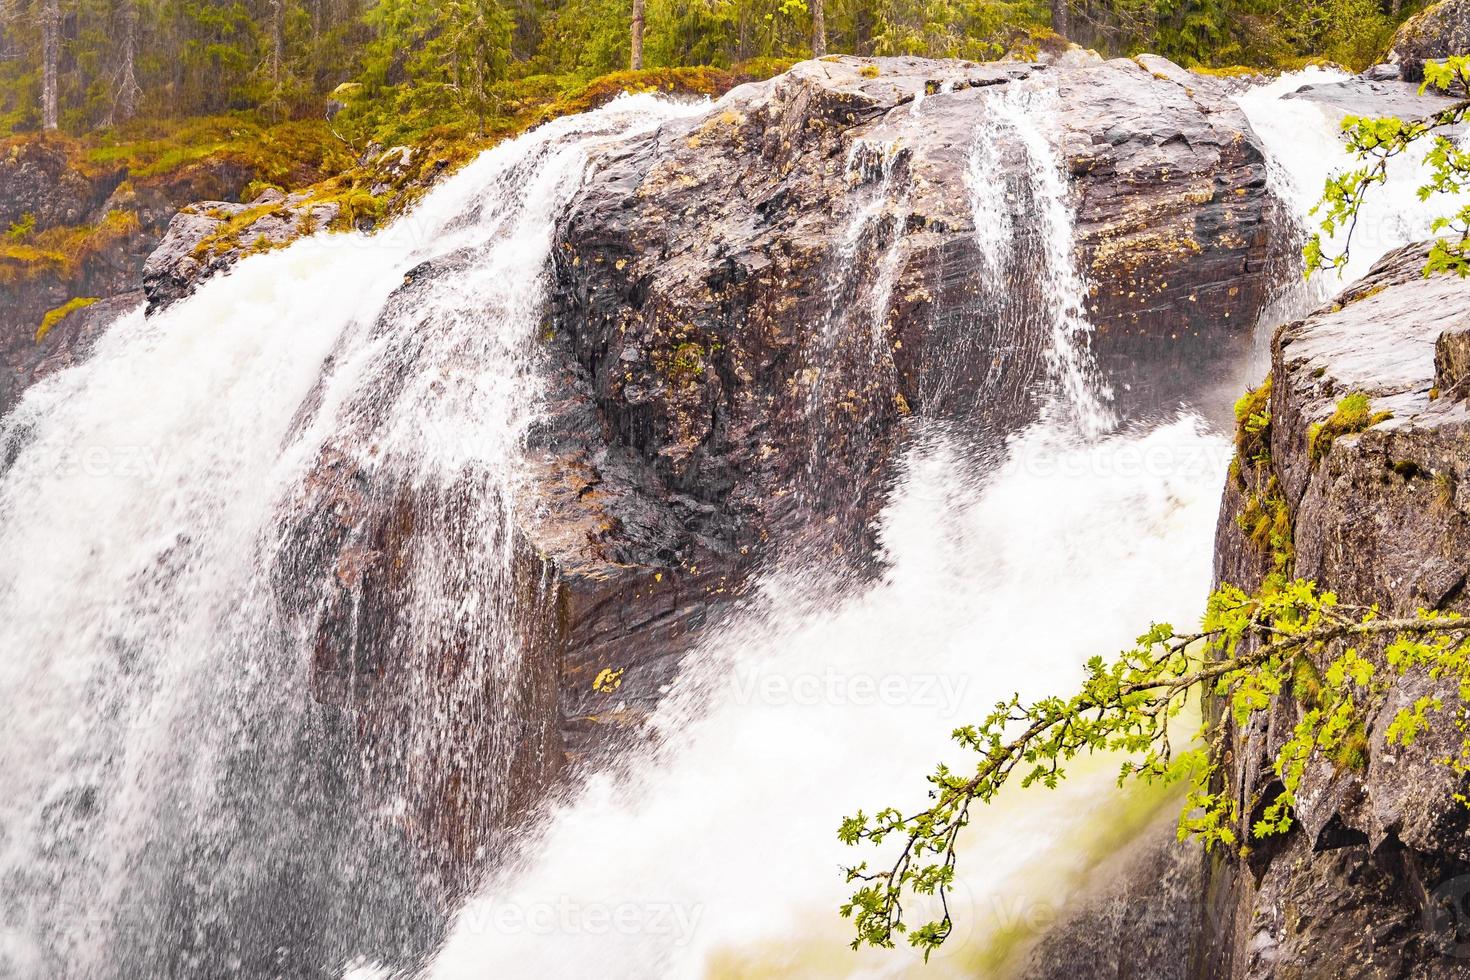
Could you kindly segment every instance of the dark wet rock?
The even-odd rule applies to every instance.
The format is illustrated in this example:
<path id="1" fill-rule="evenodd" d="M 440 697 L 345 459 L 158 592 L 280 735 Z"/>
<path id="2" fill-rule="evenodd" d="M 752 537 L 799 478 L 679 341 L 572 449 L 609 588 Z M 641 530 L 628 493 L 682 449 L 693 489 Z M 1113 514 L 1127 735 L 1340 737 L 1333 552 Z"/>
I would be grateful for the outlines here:
<path id="1" fill-rule="evenodd" d="M 82 362 L 91 356 L 94 345 L 103 332 L 116 319 L 138 308 L 144 299 L 141 291 L 135 290 L 108 297 L 66 316 L 48 331 L 44 339 L 32 348 L 28 362 L 22 369 L 22 384 L 28 385 L 58 371 Z"/>
<path id="2" fill-rule="evenodd" d="M 994 432 L 1008 431 L 1035 411 L 1035 392 L 1044 377 L 1053 286 L 1036 273 L 1049 261 L 1037 180 L 1063 174 L 1067 210 L 1076 206 L 1076 250 L 1091 289 L 1086 302 L 1096 329 L 1092 350 L 1120 390 L 1245 339 L 1268 290 L 1269 235 L 1274 214 L 1261 151 L 1240 113 L 1215 84 L 1158 58 L 1060 67 L 891 59 L 832 58 L 802 63 L 776 80 L 737 88 L 704 115 L 676 121 L 606 154 L 563 220 L 556 251 L 556 326 L 586 373 L 605 421 L 670 488 L 710 510 L 699 531 L 723 550 L 753 548 L 768 539 L 860 554 L 870 544 L 857 534 L 886 490 L 885 473 L 906 418 L 980 413 Z M 1003 212 L 985 219 L 1012 227 L 995 269 L 978 243 L 968 175 L 978 132 L 993 143 L 995 164 L 978 182 L 1000 186 Z"/>
<path id="3" fill-rule="evenodd" d="M 1400 27 L 1391 42 L 1384 61 L 1400 67 L 1405 80 L 1415 82 L 1423 80 L 1423 62 L 1470 53 L 1470 0 L 1445 0 L 1430 6 L 1411 18 Z"/>
<path id="4" fill-rule="evenodd" d="M 81 362 L 89 356 L 98 337 L 115 319 L 140 305 L 143 299 L 141 292 L 135 290 L 108 297 L 68 315 L 59 322 L 38 342 L 30 335 L 22 336 L 15 342 L 0 348 L 0 416 L 12 405 L 26 387 L 54 372 Z"/>
<path id="5" fill-rule="evenodd" d="M 146 262 L 142 272 L 142 284 L 150 314 L 192 293 L 201 280 L 228 270 L 245 255 L 280 247 L 330 224 L 340 211 L 335 202 L 316 202 L 303 193 L 289 195 L 270 188 L 246 205 L 209 200 L 184 208 L 173 217 L 164 236 Z"/>
<path id="6" fill-rule="evenodd" d="M 1107 858 L 1088 873 L 1089 886 L 1077 894 L 1062 896 L 1055 921 L 1010 975 L 1022 980 L 1193 980 L 1203 911 L 1204 869 L 1195 846 L 1177 841 L 1177 818 L 1168 805 L 1141 836 Z"/>
<path id="7" fill-rule="evenodd" d="M 1427 248 L 1415 245 L 1390 255 L 1325 309 L 1278 332 L 1273 345 L 1270 457 L 1294 524 L 1295 575 L 1318 582 L 1348 603 L 1377 604 L 1389 615 L 1413 615 L 1418 608 L 1470 611 L 1464 587 L 1470 568 L 1470 525 L 1464 487 L 1470 476 L 1470 415 L 1460 385 L 1465 367 L 1464 321 L 1470 312 L 1470 281 L 1451 276 L 1422 277 Z M 1383 734 L 1397 711 L 1426 693 L 1455 698 L 1442 684 L 1414 675 L 1395 683 L 1385 706 L 1368 724 L 1369 756 L 1361 768 L 1314 759 L 1298 792 L 1297 825 L 1286 839 L 1258 842 L 1248 861 L 1220 860 L 1211 870 L 1209 961 L 1219 976 L 1445 977 L 1466 975 L 1470 961 L 1447 953 L 1470 939 L 1461 908 L 1445 925 L 1445 893 L 1470 880 L 1470 813 L 1451 797 L 1464 786 L 1438 759 L 1458 751 L 1459 736 L 1445 719 L 1408 748 L 1387 745 Z M 1285 695 L 1248 730 L 1231 732 L 1230 788 L 1244 799 L 1271 795 L 1275 777 L 1267 764 L 1305 709 Z M 1221 512 L 1216 555 L 1216 578 L 1253 589 L 1269 565 L 1239 527 L 1243 491 L 1232 483 Z M 1316 462 L 1308 451 L 1308 430 L 1353 391 L 1369 395 L 1373 411 L 1393 414 L 1360 434 L 1338 436 Z"/>
<path id="8" fill-rule="evenodd" d="M 73 166 L 68 148 L 60 138 L 13 140 L 0 155 L 0 232 L 29 218 L 40 229 L 80 223 L 104 201 L 124 177 L 123 171 L 84 172 Z"/>

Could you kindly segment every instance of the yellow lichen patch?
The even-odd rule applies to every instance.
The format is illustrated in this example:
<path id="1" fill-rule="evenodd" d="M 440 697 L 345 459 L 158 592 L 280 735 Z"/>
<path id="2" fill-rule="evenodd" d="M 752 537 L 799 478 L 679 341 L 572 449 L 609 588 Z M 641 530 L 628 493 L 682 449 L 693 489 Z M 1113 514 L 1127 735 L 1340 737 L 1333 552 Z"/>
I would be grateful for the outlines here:
<path id="1" fill-rule="evenodd" d="M 1349 305 L 1369 299 L 1377 295 L 1389 287 L 1385 285 L 1377 285 L 1362 292 L 1349 297 L 1344 305 Z"/>
<path id="2" fill-rule="evenodd" d="M 95 297 L 77 297 L 69 300 L 61 306 L 49 311 L 44 315 L 35 335 L 35 342 L 40 343 L 50 331 L 54 327 L 72 313 L 95 304 L 99 299 Z"/>
<path id="3" fill-rule="evenodd" d="M 1207 76 L 1221 78 L 1246 78 L 1280 74 L 1273 69 L 1238 65 L 1220 67 L 1196 66 L 1190 69 L 1194 73 Z"/>
<path id="4" fill-rule="evenodd" d="M 131 211 L 113 210 L 95 225 L 67 226 L 56 227 L 28 236 L 26 242 L 0 241 L 0 283 L 7 284 L 30 281 L 47 274 L 71 277 L 79 274 L 86 265 L 100 254 L 128 238 L 139 230 L 138 216 Z"/>
<path id="5" fill-rule="evenodd" d="M 616 691 L 621 685 L 623 676 L 625 672 L 625 668 L 614 670 L 610 668 L 603 668 L 596 677 L 592 684 L 593 689 L 599 693 L 610 694 Z"/>

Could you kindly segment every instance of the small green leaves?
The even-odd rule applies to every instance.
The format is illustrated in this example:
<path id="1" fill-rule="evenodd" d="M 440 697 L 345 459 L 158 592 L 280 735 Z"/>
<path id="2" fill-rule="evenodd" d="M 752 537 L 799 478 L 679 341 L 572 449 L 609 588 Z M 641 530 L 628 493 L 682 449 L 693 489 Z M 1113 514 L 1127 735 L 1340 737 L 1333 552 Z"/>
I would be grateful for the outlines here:
<path id="1" fill-rule="evenodd" d="M 1010 782 L 1055 787 L 1066 777 L 1066 763 L 1087 752 L 1122 752 L 1119 780 L 1184 781 L 1188 788 L 1178 824 L 1178 837 L 1246 853 L 1251 841 L 1291 832 L 1298 791 L 1314 759 L 1346 769 L 1362 769 L 1369 760 L 1369 724 L 1390 691 L 1389 678 L 1415 671 L 1455 682 L 1462 701 L 1470 700 L 1470 621 L 1453 614 L 1421 610 L 1411 619 L 1384 619 L 1376 606 L 1345 605 L 1314 583 L 1275 574 L 1255 595 L 1226 584 L 1210 596 L 1200 632 L 1182 635 L 1169 624 L 1154 624 L 1113 660 L 1091 657 L 1079 693 L 1025 704 L 1016 696 L 998 703 L 982 723 L 955 728 L 953 741 L 979 756 L 974 771 L 964 775 L 941 765 L 929 776 L 931 806 L 911 816 L 889 807 L 868 818 L 862 810 L 842 821 L 837 836 L 848 846 L 899 844 L 897 856 L 874 871 L 866 861 L 845 869 L 847 881 L 861 884 L 839 911 L 855 923 L 853 946 L 892 947 L 900 934 L 928 957 L 953 931 L 947 897 L 955 882 L 958 838 L 975 802 L 988 803 Z M 1270 763 L 1279 780 L 1270 799 L 1241 802 L 1224 766 L 1226 740 L 1252 730 L 1259 716 L 1288 694 L 1296 700 L 1297 722 Z M 1227 719 L 1204 727 L 1184 752 L 1174 752 L 1172 723 L 1191 698 L 1208 695 L 1224 699 Z M 1389 744 L 1411 745 L 1443 708 L 1440 697 L 1425 696 L 1398 713 L 1383 735 Z M 940 916 L 913 929 L 905 919 L 905 897 L 938 897 Z M 1463 740 L 1459 756 L 1442 761 L 1460 775 L 1470 773 L 1470 722 L 1463 710 L 1455 722 Z"/>
<path id="2" fill-rule="evenodd" d="M 1461 124 L 1470 108 L 1470 102 L 1463 101 L 1420 120 L 1406 121 L 1395 118 L 1345 117 L 1342 126 L 1346 148 L 1366 165 L 1331 176 L 1326 182 L 1321 200 L 1311 213 L 1320 216 L 1321 231 L 1312 235 L 1304 248 L 1306 277 L 1327 269 L 1340 270 L 1346 266 L 1357 221 L 1371 187 L 1387 181 L 1389 162 L 1432 134 L 1434 138 L 1422 162 L 1429 175 L 1417 192 L 1422 202 L 1439 195 L 1456 196 L 1470 188 L 1470 153 L 1443 133 Z M 1467 253 L 1467 241 L 1470 237 L 1470 208 L 1464 208 L 1434 221 L 1434 233 L 1448 233 L 1434 243 L 1423 274 L 1452 273 L 1463 277 L 1470 274 L 1470 257 Z M 1465 98 L 1470 97 L 1470 56 L 1456 56 L 1440 62 L 1427 61 L 1421 95 L 1431 89 Z M 1346 231 L 1341 253 L 1330 254 L 1324 245 L 1322 235 L 1335 236 L 1341 229 Z"/>

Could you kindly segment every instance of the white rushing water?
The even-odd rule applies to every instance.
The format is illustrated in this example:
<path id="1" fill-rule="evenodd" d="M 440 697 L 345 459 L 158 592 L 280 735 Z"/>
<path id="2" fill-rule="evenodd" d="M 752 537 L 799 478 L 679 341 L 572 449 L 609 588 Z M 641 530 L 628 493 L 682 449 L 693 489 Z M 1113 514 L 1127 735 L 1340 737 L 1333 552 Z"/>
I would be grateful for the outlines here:
<path id="1" fill-rule="evenodd" d="M 1352 76 L 1338 70 L 1311 68 L 1282 76 L 1265 85 L 1252 88 L 1237 99 L 1268 152 L 1270 185 L 1302 226 L 1303 234 L 1319 229 L 1320 218 L 1309 214 L 1320 200 L 1328 177 L 1365 165 L 1345 151 L 1340 126 L 1346 111 L 1308 98 L 1283 98 L 1305 86 L 1321 86 L 1346 81 Z M 1425 182 L 1424 157 L 1431 147 L 1425 140 L 1391 163 L 1386 181 L 1370 190 L 1353 233 L 1348 265 L 1342 270 L 1317 276 L 1310 294 L 1317 301 L 1366 274 L 1379 257 L 1401 245 L 1434 237 L 1432 222 L 1438 216 L 1455 212 L 1464 202 L 1438 196 L 1427 204 L 1419 199 L 1418 190 Z M 1323 239 L 1324 251 L 1339 255 L 1348 241 L 1346 227 Z"/>
<path id="2" fill-rule="evenodd" d="M 1056 92 L 1041 86 L 993 96 L 970 163 L 970 192 L 984 260 L 996 274 L 990 292 L 1025 283 L 1025 298 L 992 295 L 980 312 L 1018 335 L 1044 337 L 1058 412 L 1011 441 L 1004 459 L 976 459 L 961 443 L 963 423 L 920 427 L 907 453 L 901 487 L 880 518 L 884 576 L 852 592 L 808 566 L 768 572 L 750 606 L 690 655 L 683 676 L 654 719 L 659 747 L 592 778 L 578 799 L 558 812 L 528 848 L 525 862 L 502 872 L 458 916 L 453 935 L 429 973 L 439 980 L 493 976 L 663 977 L 969 975 L 993 965 L 996 944 L 1056 910 L 1096 852 L 1085 843 L 1096 814 L 1126 822 L 1107 766 L 1089 765 L 1062 793 L 1026 793 L 978 817 L 967 835 L 958 901 L 959 932 L 927 968 L 912 951 L 851 953 L 837 907 L 849 892 L 837 868 L 858 858 L 835 839 L 838 820 L 858 809 L 915 805 L 934 762 L 969 763 L 948 745 L 948 733 L 1014 692 L 1040 697 L 1075 684 L 1087 657 L 1124 647 L 1155 618 L 1193 619 L 1209 587 L 1211 539 L 1229 443 L 1191 416 L 1139 433 L 1103 435 L 1115 423 L 1086 358 L 1085 286 L 1073 256 L 1071 203 L 1055 135 Z M 858 241 L 890 193 L 901 202 L 891 149 L 874 154 L 879 192 L 857 208 L 846 241 Z M 862 314 L 842 321 L 861 330 Z"/>
<path id="3" fill-rule="evenodd" d="M 554 220 L 581 177 L 591 147 L 689 110 L 640 97 L 555 123 L 486 154 L 430 194 L 413 215 L 378 235 L 318 236 L 247 261 L 157 317 L 129 314 L 111 327 L 88 362 L 35 386 L 0 428 L 0 695 L 7 706 L 0 732 L 0 976 L 298 975 L 331 959 L 334 943 L 403 952 L 432 939 L 394 925 L 399 909 L 372 923 L 378 905 L 431 903 L 431 895 L 360 895 L 404 861 L 363 828 L 406 825 L 432 806 L 437 788 L 408 784 L 377 800 L 344 789 L 423 755 L 482 774 L 487 816 L 504 804 L 494 794 L 510 762 L 509 693 L 519 668 L 507 511 L 516 488 L 519 445 L 536 409 L 535 341 Z M 353 515 L 374 507 L 374 493 L 412 500 L 402 612 L 387 640 L 355 633 L 353 608 L 334 624 L 350 683 L 372 682 L 373 657 L 389 644 L 408 666 L 396 692 L 414 705 L 406 721 L 390 720 L 389 760 L 346 754 L 340 717 L 314 703 L 313 614 L 375 542 L 358 542 L 311 580 L 295 576 Z M 455 759 L 462 730 L 485 732 L 470 760 Z M 459 688 L 444 696 L 443 659 L 452 643 Z M 425 280 L 404 303 L 389 298 L 406 277 Z M 349 495 L 333 498 L 322 486 L 345 472 Z"/>
<path id="4" fill-rule="evenodd" d="M 656 717 L 666 748 L 594 778 L 580 799 L 556 815 L 532 849 L 533 863 L 494 883 L 461 913 L 453 938 L 431 974 L 437 978 L 596 976 L 615 978 L 741 976 L 971 975 L 988 933 L 1057 905 L 1064 868 L 1035 874 L 1035 864 L 1116 800 L 1108 773 L 980 815 L 966 841 L 955 942 L 925 969 L 909 951 L 852 955 L 836 908 L 847 892 L 837 868 L 854 857 L 835 838 L 836 822 L 857 809 L 921 800 L 924 774 L 949 751 L 947 733 L 1014 691 L 1037 697 L 1074 683 L 1088 655 L 1125 646 L 1152 617 L 1194 617 L 1208 588 L 1211 538 L 1227 444 L 1188 418 L 1141 436 L 1119 436 L 1082 447 L 1036 430 L 1015 447 L 1020 464 L 987 478 L 957 458 L 943 440 L 912 451 L 903 490 L 883 515 L 882 540 L 890 568 L 882 580 L 854 595 L 836 599 L 797 574 L 768 577 L 752 610 L 693 654 L 681 685 Z"/>

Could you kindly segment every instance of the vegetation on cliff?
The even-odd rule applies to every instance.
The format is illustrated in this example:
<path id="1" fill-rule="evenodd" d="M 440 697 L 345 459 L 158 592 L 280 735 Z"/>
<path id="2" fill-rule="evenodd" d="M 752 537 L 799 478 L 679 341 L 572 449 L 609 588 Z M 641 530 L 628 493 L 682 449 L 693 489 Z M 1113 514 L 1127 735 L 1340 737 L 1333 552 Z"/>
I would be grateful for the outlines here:
<path id="1" fill-rule="evenodd" d="M 892 837 L 898 842 L 897 857 L 876 867 L 863 860 L 845 871 L 858 888 L 841 910 L 857 928 L 853 944 L 891 947 L 902 935 L 927 954 L 945 942 L 953 927 L 947 896 L 955 881 L 958 841 L 976 803 L 990 803 L 1006 784 L 1056 786 L 1067 774 L 1067 764 L 1083 753 L 1125 753 L 1118 781 L 1185 782 L 1188 791 L 1178 822 L 1179 836 L 1247 855 L 1254 842 L 1290 832 L 1297 792 L 1313 758 L 1324 758 L 1341 767 L 1362 767 L 1367 753 L 1367 721 L 1385 706 L 1395 681 L 1412 673 L 1450 684 L 1459 694 L 1450 716 L 1463 739 L 1458 753 L 1441 761 L 1462 776 L 1470 772 L 1470 727 L 1463 705 L 1470 695 L 1470 618 L 1421 608 L 1414 617 L 1384 617 L 1377 607 L 1347 604 L 1310 582 L 1291 578 L 1280 561 L 1258 590 L 1250 593 L 1227 583 L 1210 597 L 1201 629 L 1184 633 L 1167 624 L 1155 624 L 1112 662 L 1097 656 L 1087 664 L 1087 678 L 1077 694 L 1025 704 L 1017 697 L 999 704 L 983 722 L 954 730 L 954 741 L 981 756 L 973 771 L 955 771 L 941 764 L 929 777 L 931 805 L 909 815 L 891 806 L 871 815 L 861 811 L 843 821 L 838 835 L 848 845 L 880 845 Z M 1222 749 L 1230 724 L 1244 731 L 1285 693 L 1303 706 L 1295 727 L 1271 757 L 1274 795 L 1237 802 Z M 1398 711 L 1383 735 L 1390 745 L 1411 746 L 1446 706 L 1442 698 L 1426 694 Z M 1180 752 L 1177 718 L 1196 696 L 1221 706 Z M 938 917 L 914 926 L 906 919 L 905 904 L 917 896 L 937 896 Z"/>

